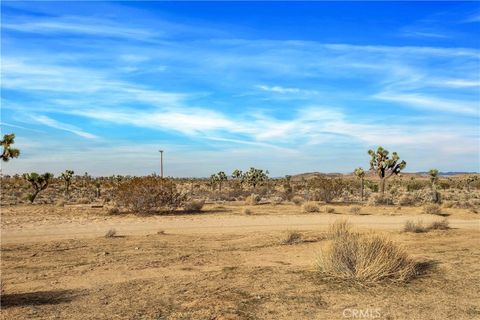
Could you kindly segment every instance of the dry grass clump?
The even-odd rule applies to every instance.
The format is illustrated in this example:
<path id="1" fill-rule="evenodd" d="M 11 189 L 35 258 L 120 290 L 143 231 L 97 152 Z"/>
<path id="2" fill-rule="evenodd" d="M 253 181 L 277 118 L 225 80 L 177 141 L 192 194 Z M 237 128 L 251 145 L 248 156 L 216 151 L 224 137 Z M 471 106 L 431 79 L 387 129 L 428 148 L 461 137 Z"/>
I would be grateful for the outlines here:
<path id="1" fill-rule="evenodd" d="M 260 201 L 261 200 L 260 196 L 255 194 L 251 194 L 250 196 L 246 197 L 245 202 L 245 204 L 250 205 L 257 205 Z"/>
<path id="2" fill-rule="evenodd" d="M 242 214 L 246 215 L 250 215 L 254 213 L 253 212 L 252 210 L 248 208 L 244 208 L 242 211 Z"/>
<path id="3" fill-rule="evenodd" d="M 330 231 L 331 242 L 327 248 L 321 251 L 317 261 L 317 268 L 324 274 L 337 278 L 362 282 L 377 282 L 387 280 L 397 282 L 404 282 L 409 280 L 416 276 L 419 270 L 418 265 L 406 252 L 387 237 L 373 234 L 365 235 L 352 231 L 350 225 L 345 221 L 339 221 L 332 225 Z"/>
<path id="4" fill-rule="evenodd" d="M 331 207 L 325 207 L 325 212 L 328 213 L 335 213 L 335 209 Z"/>
<path id="5" fill-rule="evenodd" d="M 296 231 L 289 231 L 286 236 L 285 239 L 283 239 L 281 243 L 285 245 L 290 245 L 295 244 L 301 242 L 302 234 Z"/>
<path id="6" fill-rule="evenodd" d="M 428 229 L 424 227 L 422 221 L 420 220 L 416 222 L 415 222 L 411 220 L 407 220 L 405 223 L 403 231 L 406 232 L 419 233 L 423 233 L 428 231 Z"/>
<path id="7" fill-rule="evenodd" d="M 303 198 L 299 196 L 294 196 L 291 201 L 296 205 L 300 206 L 304 201 L 304 198 Z"/>
<path id="8" fill-rule="evenodd" d="M 425 214 L 429 214 L 442 215 L 442 211 L 441 207 L 437 204 L 428 204 L 423 207 L 423 211 Z"/>
<path id="9" fill-rule="evenodd" d="M 354 206 L 350 208 L 349 211 L 351 213 L 356 215 L 360 214 L 362 208 L 359 206 Z"/>
<path id="10" fill-rule="evenodd" d="M 436 221 L 431 223 L 428 228 L 430 230 L 446 230 L 450 229 L 449 223 L 447 219 L 444 219 L 440 221 Z"/>
<path id="11" fill-rule="evenodd" d="M 203 200 L 188 200 L 184 205 L 184 211 L 189 212 L 200 212 L 202 209 L 205 203 L 205 201 Z"/>
<path id="12" fill-rule="evenodd" d="M 406 221 L 403 231 L 405 232 L 422 233 L 427 232 L 431 230 L 446 230 L 450 229 L 448 219 L 444 219 L 440 221 L 435 221 L 426 227 L 424 227 L 422 221 L 420 220 L 416 222 L 409 220 Z"/>
<path id="13" fill-rule="evenodd" d="M 115 229 L 109 229 L 105 235 L 106 238 L 111 238 L 116 236 L 117 232 Z"/>
<path id="14" fill-rule="evenodd" d="M 81 198 L 77 200 L 77 203 L 80 204 L 88 204 L 92 202 L 87 198 Z"/>
<path id="15" fill-rule="evenodd" d="M 302 206 L 302 211 L 306 213 L 311 213 L 320 212 L 320 208 L 317 203 L 312 201 L 307 201 L 309 202 L 305 202 Z"/>

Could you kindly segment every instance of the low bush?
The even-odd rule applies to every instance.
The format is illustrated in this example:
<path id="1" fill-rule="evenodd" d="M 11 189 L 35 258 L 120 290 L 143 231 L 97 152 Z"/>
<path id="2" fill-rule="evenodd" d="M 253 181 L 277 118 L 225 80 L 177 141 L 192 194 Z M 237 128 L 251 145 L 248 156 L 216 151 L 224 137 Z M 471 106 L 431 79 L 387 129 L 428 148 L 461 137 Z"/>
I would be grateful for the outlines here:
<path id="1" fill-rule="evenodd" d="M 354 206 L 350 208 L 349 211 L 351 213 L 356 215 L 360 214 L 362 208 L 359 206 Z"/>
<path id="2" fill-rule="evenodd" d="M 387 237 L 373 234 L 365 235 L 360 234 L 351 230 L 350 225 L 345 221 L 335 223 L 331 228 L 330 233 L 331 241 L 327 247 L 322 250 L 318 258 L 317 263 L 318 270 L 322 273 L 331 277 L 368 283 L 382 281 L 386 280 L 398 282 L 404 282 L 409 280 L 416 276 L 419 272 L 419 264 L 409 257 L 406 251 L 397 245 Z"/>
<path id="3" fill-rule="evenodd" d="M 325 212 L 328 213 L 335 213 L 335 209 L 331 207 L 325 207 Z"/>
<path id="4" fill-rule="evenodd" d="M 442 215 L 442 211 L 441 207 L 437 204 L 428 204 L 423 207 L 423 213 L 428 214 Z"/>
<path id="5" fill-rule="evenodd" d="M 320 208 L 317 203 L 312 201 L 308 201 L 303 204 L 302 207 L 303 212 L 307 213 L 311 213 L 320 212 Z"/>
<path id="6" fill-rule="evenodd" d="M 120 211 L 118 207 L 112 207 L 108 209 L 107 213 L 111 215 L 119 214 Z"/>
<path id="7" fill-rule="evenodd" d="M 105 235 L 106 238 L 111 238 L 116 236 L 116 232 L 117 233 L 115 229 L 109 229 Z"/>
<path id="8" fill-rule="evenodd" d="M 304 202 L 304 198 L 299 196 L 294 196 L 291 201 L 296 205 L 300 205 Z"/>
<path id="9" fill-rule="evenodd" d="M 428 231 L 427 228 L 424 227 L 422 221 L 419 221 L 415 222 L 411 220 L 407 220 L 405 223 L 403 231 L 405 232 L 420 233 L 426 232 Z"/>
<path id="10" fill-rule="evenodd" d="M 282 240 L 282 244 L 286 245 L 290 245 L 295 244 L 301 242 L 302 234 L 298 232 L 294 231 L 289 231 L 291 232 L 288 232 L 285 238 L 285 239 Z"/>
<path id="11" fill-rule="evenodd" d="M 189 212 L 200 212 L 202 209 L 205 203 L 205 201 L 203 200 L 190 200 L 184 203 L 184 211 Z"/>
<path id="12" fill-rule="evenodd" d="M 115 197 L 118 205 L 123 206 L 136 213 L 146 213 L 171 212 L 182 206 L 186 200 L 186 195 L 177 190 L 176 182 L 155 176 L 148 176 L 146 177 L 138 177 L 124 181 L 119 185 L 115 191 Z"/>
<path id="13" fill-rule="evenodd" d="M 251 194 L 250 196 L 246 197 L 245 202 L 245 204 L 250 205 L 256 205 L 260 202 L 261 198 L 259 195 L 255 194 Z"/>
<path id="14" fill-rule="evenodd" d="M 254 213 L 253 212 L 252 210 L 248 208 L 244 208 L 242 211 L 242 214 L 246 215 L 250 215 Z"/>
<path id="15" fill-rule="evenodd" d="M 444 220 L 432 222 L 429 226 L 428 229 L 431 230 L 446 230 L 450 229 L 448 220 L 446 219 L 442 219 Z"/>
<path id="16" fill-rule="evenodd" d="M 368 200 L 368 205 L 374 206 L 383 205 L 393 205 L 394 203 L 392 197 L 388 195 L 384 195 L 377 193 L 375 193 L 370 196 Z"/>
<path id="17" fill-rule="evenodd" d="M 398 203 L 401 206 L 411 206 L 415 205 L 417 201 L 416 199 L 413 195 L 409 194 L 404 194 L 399 198 Z"/>

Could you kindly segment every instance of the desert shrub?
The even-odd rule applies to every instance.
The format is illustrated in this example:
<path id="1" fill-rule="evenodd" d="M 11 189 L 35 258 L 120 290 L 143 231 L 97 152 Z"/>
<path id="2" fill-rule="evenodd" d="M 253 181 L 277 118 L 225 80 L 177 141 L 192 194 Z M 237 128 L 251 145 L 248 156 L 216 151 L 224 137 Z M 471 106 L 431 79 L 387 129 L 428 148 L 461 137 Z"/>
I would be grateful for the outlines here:
<path id="1" fill-rule="evenodd" d="M 282 244 L 286 245 L 290 245 L 295 244 L 301 242 L 302 234 L 298 232 L 294 231 L 291 231 L 287 233 L 286 237 L 282 240 Z"/>
<path id="2" fill-rule="evenodd" d="M 373 234 L 367 235 L 360 234 L 351 230 L 348 222 L 342 221 L 332 226 L 330 234 L 331 240 L 328 246 L 321 251 L 317 261 L 318 270 L 322 273 L 331 277 L 362 282 L 376 282 L 386 280 L 401 282 L 408 281 L 417 275 L 419 270 L 418 265 L 406 252 L 387 237 Z"/>
<path id="3" fill-rule="evenodd" d="M 335 213 L 335 209 L 331 207 L 325 207 L 325 212 L 328 213 Z"/>
<path id="4" fill-rule="evenodd" d="M 448 220 L 446 219 L 444 219 L 440 221 L 435 221 L 431 223 L 428 227 L 429 230 L 446 230 L 450 229 Z"/>
<path id="5" fill-rule="evenodd" d="M 440 206 L 437 204 L 428 204 L 423 207 L 423 213 L 428 214 L 442 215 L 442 211 Z"/>
<path id="6" fill-rule="evenodd" d="M 118 214 L 120 211 L 118 207 L 112 207 L 108 209 L 107 213 L 111 215 Z"/>
<path id="7" fill-rule="evenodd" d="M 77 200 L 77 203 L 80 204 L 89 204 L 90 202 L 91 201 L 87 198 L 81 198 Z"/>
<path id="8" fill-rule="evenodd" d="M 478 212 L 480 211 L 476 208 L 473 207 L 469 209 L 469 212 L 476 214 L 480 213 Z"/>
<path id="9" fill-rule="evenodd" d="M 253 212 L 252 210 L 248 208 L 244 208 L 242 211 L 242 214 L 246 215 L 250 215 L 254 213 Z"/>
<path id="10" fill-rule="evenodd" d="M 303 212 L 309 213 L 313 213 L 321 211 L 320 210 L 320 208 L 317 203 L 312 201 L 308 201 L 303 204 L 302 207 Z"/>
<path id="11" fill-rule="evenodd" d="M 404 194 L 399 198 L 398 203 L 399 205 L 404 206 L 412 206 L 416 204 L 417 199 L 412 195 L 407 193 L 408 194 Z"/>
<path id="12" fill-rule="evenodd" d="M 106 238 L 111 238 L 116 236 L 116 232 L 117 233 L 115 229 L 109 229 L 105 235 Z"/>
<path id="13" fill-rule="evenodd" d="M 186 201 L 183 208 L 184 208 L 184 211 L 189 212 L 197 212 L 201 211 L 205 203 L 205 201 L 203 200 L 195 200 L 191 199 L 193 200 Z"/>
<path id="14" fill-rule="evenodd" d="M 255 194 L 251 194 L 250 196 L 246 197 L 245 202 L 245 204 L 252 205 L 257 205 L 260 201 L 261 199 L 259 195 Z"/>
<path id="15" fill-rule="evenodd" d="M 356 215 L 360 214 L 361 210 L 361 207 L 359 206 L 354 206 L 350 208 L 349 211 L 351 213 Z"/>
<path id="16" fill-rule="evenodd" d="M 279 196 L 276 196 L 272 198 L 271 199 L 272 204 L 277 205 L 282 204 L 284 200 L 283 198 Z"/>
<path id="17" fill-rule="evenodd" d="M 407 220 L 405 223 L 403 230 L 405 232 L 421 233 L 429 231 L 427 230 L 428 229 L 424 227 L 422 221 L 418 220 L 420 221 L 415 222 L 411 220 Z"/>
<path id="18" fill-rule="evenodd" d="M 64 204 L 68 203 L 64 200 L 60 200 L 56 202 L 55 205 L 59 207 L 62 207 L 66 205 Z"/>
<path id="19" fill-rule="evenodd" d="M 310 180 L 308 184 L 309 188 L 313 194 L 314 197 L 319 199 L 327 203 L 331 202 L 334 199 L 342 195 L 343 191 L 347 188 L 346 182 L 343 179 L 323 176 L 319 176 Z"/>
<path id="20" fill-rule="evenodd" d="M 116 203 L 123 206 L 136 213 L 172 212 L 183 205 L 186 200 L 186 195 L 178 191 L 174 181 L 154 176 L 149 176 L 145 177 L 137 177 L 121 182 L 115 191 Z"/>
<path id="21" fill-rule="evenodd" d="M 452 208 L 454 206 L 454 202 L 452 201 L 445 201 L 442 206 L 445 208 Z"/>
<path id="22" fill-rule="evenodd" d="M 381 205 L 393 205 L 393 201 L 392 197 L 387 195 L 383 195 L 379 193 L 375 193 L 370 196 L 368 200 L 368 205 L 376 206 Z"/>
<path id="23" fill-rule="evenodd" d="M 304 202 L 304 198 L 299 196 L 294 196 L 291 201 L 296 205 L 300 205 Z"/>

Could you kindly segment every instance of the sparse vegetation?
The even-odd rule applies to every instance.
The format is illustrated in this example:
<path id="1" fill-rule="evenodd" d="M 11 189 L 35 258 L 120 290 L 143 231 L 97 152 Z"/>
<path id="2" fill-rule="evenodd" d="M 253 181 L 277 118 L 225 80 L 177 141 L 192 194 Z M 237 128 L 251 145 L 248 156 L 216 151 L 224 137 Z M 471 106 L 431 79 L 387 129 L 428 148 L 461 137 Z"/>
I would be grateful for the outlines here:
<path id="1" fill-rule="evenodd" d="M 289 231 L 286 236 L 282 241 L 282 244 L 286 245 L 290 245 L 295 244 L 301 242 L 302 236 L 303 235 L 299 232 L 295 231 Z"/>
<path id="2" fill-rule="evenodd" d="M 423 207 L 423 213 L 428 214 L 441 215 L 443 214 L 442 211 L 441 207 L 437 204 L 428 204 Z"/>
<path id="3" fill-rule="evenodd" d="M 337 278 L 362 282 L 377 282 L 385 280 L 400 282 L 405 282 L 410 280 L 418 274 L 418 265 L 407 253 L 407 252 L 392 241 L 388 237 L 374 234 L 364 235 L 351 230 L 350 226 L 344 221 L 333 224 L 330 234 L 331 239 L 329 246 L 323 249 L 317 260 L 317 267 L 322 274 Z"/>
<path id="4" fill-rule="evenodd" d="M 415 222 L 411 220 L 407 220 L 404 226 L 403 231 L 405 232 L 420 233 L 427 232 L 428 230 L 428 229 L 424 227 L 423 223 L 419 220 L 420 221 Z"/>
<path id="5" fill-rule="evenodd" d="M 362 209 L 360 206 L 352 206 L 354 207 L 350 207 L 349 212 L 356 215 L 360 214 Z"/>

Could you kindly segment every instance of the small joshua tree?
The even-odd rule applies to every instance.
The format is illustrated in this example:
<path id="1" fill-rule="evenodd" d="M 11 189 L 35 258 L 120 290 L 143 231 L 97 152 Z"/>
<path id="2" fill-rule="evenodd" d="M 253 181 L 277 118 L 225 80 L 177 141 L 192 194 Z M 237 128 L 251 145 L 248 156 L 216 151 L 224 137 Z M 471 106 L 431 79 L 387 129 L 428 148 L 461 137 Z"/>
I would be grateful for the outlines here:
<path id="1" fill-rule="evenodd" d="M 232 173 L 232 175 L 231 176 L 234 181 L 234 188 L 239 189 L 240 189 L 241 185 L 241 180 L 243 173 L 241 170 L 237 169 L 235 169 Z"/>
<path id="2" fill-rule="evenodd" d="M 428 171 L 429 176 L 431 185 L 432 195 L 432 199 L 434 203 L 439 203 L 441 202 L 440 193 L 437 191 L 436 186 L 437 183 L 439 179 L 438 175 L 439 171 L 436 169 L 432 169 Z"/>
<path id="3" fill-rule="evenodd" d="M 61 173 L 60 178 L 62 178 L 64 180 L 65 186 L 65 194 L 67 195 L 69 194 L 69 190 L 71 183 L 72 178 L 74 174 L 74 171 L 72 170 L 65 170 L 65 172 Z"/>
<path id="4" fill-rule="evenodd" d="M 33 191 L 28 197 L 28 198 L 32 204 L 38 194 L 38 193 L 47 188 L 50 181 L 53 177 L 53 174 L 49 173 L 45 173 L 41 175 L 37 173 L 33 172 L 34 173 L 27 173 L 23 174 L 23 178 L 29 182 L 30 182 L 34 190 Z"/>
<path id="5" fill-rule="evenodd" d="M 3 149 L 2 154 L 2 160 L 5 162 L 9 161 L 9 159 L 13 158 L 17 158 L 20 154 L 20 150 L 18 149 L 12 148 L 11 145 L 14 144 L 15 134 L 11 133 L 13 134 L 6 134 L 0 142 L 1 145 Z"/>
<path id="6" fill-rule="evenodd" d="M 248 172 L 244 173 L 242 177 L 242 182 L 246 183 L 247 184 L 254 188 L 258 185 L 268 180 L 268 170 L 264 172 L 262 169 L 258 169 L 251 167 Z"/>
<path id="7" fill-rule="evenodd" d="M 378 175 L 380 179 L 380 192 L 383 196 L 385 188 L 385 180 L 394 175 L 398 175 L 406 166 L 406 162 L 404 161 L 399 162 L 400 158 L 396 152 L 393 152 L 391 158 L 389 158 L 389 151 L 381 147 L 378 147 L 377 151 L 369 150 L 368 153 L 371 157 L 370 164 L 370 170 L 375 171 Z"/>
<path id="8" fill-rule="evenodd" d="M 361 199 L 363 202 L 364 198 L 364 183 L 365 171 L 362 169 L 364 168 L 359 167 L 354 170 L 354 175 L 361 180 Z"/>
<path id="9" fill-rule="evenodd" d="M 436 188 L 436 184 L 438 181 L 438 175 L 439 171 L 436 169 L 432 169 L 428 171 L 429 176 L 432 190 L 435 190 Z"/>

